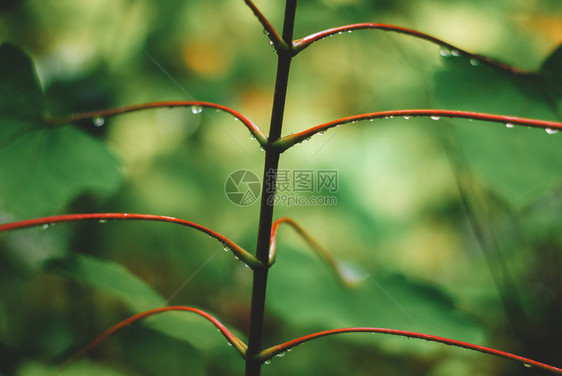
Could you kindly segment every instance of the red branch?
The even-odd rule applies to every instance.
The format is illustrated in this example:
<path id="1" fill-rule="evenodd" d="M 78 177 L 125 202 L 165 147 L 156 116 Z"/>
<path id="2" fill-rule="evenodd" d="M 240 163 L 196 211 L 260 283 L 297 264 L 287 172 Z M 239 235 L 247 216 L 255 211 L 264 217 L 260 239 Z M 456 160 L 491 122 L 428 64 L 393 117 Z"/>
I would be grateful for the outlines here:
<path id="1" fill-rule="evenodd" d="M 433 342 L 437 342 L 449 345 L 477 351 L 521 362 L 527 366 L 532 366 L 544 369 L 548 371 L 560 374 L 562 373 L 562 369 L 530 359 L 491 348 L 486 347 L 437 336 L 408 331 L 379 328 L 360 328 L 348 328 L 336 329 L 319 332 L 298 338 L 282 344 L 274 346 L 262 351 L 257 357 L 260 361 L 265 361 L 271 358 L 305 342 L 322 337 L 337 334 L 362 332 L 387 334 L 427 340 Z"/>
<path id="2" fill-rule="evenodd" d="M 285 222 L 287 222 L 291 224 L 296 224 L 293 220 L 287 217 L 283 217 L 278 219 L 272 224 L 272 226 L 270 236 L 270 237 L 269 260 L 268 265 L 272 265 L 275 261 L 276 257 L 276 250 L 277 246 L 276 244 L 277 232 L 279 225 Z"/>
<path id="3" fill-rule="evenodd" d="M 254 14 L 258 19 L 264 28 L 264 31 L 272 43 L 276 50 L 288 49 L 286 44 L 266 18 L 251 0 L 244 0 L 247 6 L 252 10 Z"/>
<path id="4" fill-rule="evenodd" d="M 384 119 L 394 117 L 402 117 L 406 118 L 413 117 L 431 117 L 437 120 L 441 117 L 470 119 L 500 123 L 507 125 L 519 125 L 545 129 L 550 132 L 562 130 L 562 122 L 557 122 L 517 117 L 463 111 L 449 110 L 416 109 L 411 110 L 400 110 L 376 112 L 351 116 L 334 120 L 314 127 L 301 132 L 289 135 L 281 138 L 272 144 L 273 147 L 277 148 L 282 152 L 289 148 L 295 144 L 301 142 L 318 133 L 323 132 L 330 128 L 347 123 L 354 123 L 361 120 L 380 119 Z"/>
<path id="5" fill-rule="evenodd" d="M 213 103 L 198 101 L 160 101 L 111 109 L 88 112 L 75 114 L 60 118 L 52 119 L 49 122 L 56 125 L 71 123 L 80 120 L 95 118 L 99 118 L 137 111 L 157 108 L 174 107 L 211 108 L 229 113 L 242 122 L 263 147 L 267 144 L 267 136 L 250 120 L 245 116 L 238 112 L 228 107 Z"/>
<path id="6" fill-rule="evenodd" d="M 308 244 L 317 255 L 325 262 L 341 283 L 345 286 L 350 287 L 354 285 L 356 281 L 351 279 L 342 272 L 341 265 L 336 258 L 323 247 L 300 225 L 290 218 L 286 217 L 283 217 L 276 220 L 272 225 L 270 239 L 269 260 L 268 265 L 270 266 L 275 262 L 277 251 L 277 246 L 276 241 L 278 228 L 282 223 L 286 223 L 296 231 Z"/>
<path id="7" fill-rule="evenodd" d="M 319 32 L 297 40 L 293 41 L 294 54 L 296 54 L 312 44 L 331 35 L 351 32 L 355 30 L 367 29 L 389 31 L 407 35 L 422 39 L 438 45 L 448 50 L 456 55 L 463 55 L 476 60 L 481 63 L 485 64 L 516 74 L 525 74 L 520 70 L 482 55 L 474 54 L 469 52 L 428 34 L 411 29 L 393 25 L 374 23 L 360 23 L 333 28 Z"/>
<path id="8" fill-rule="evenodd" d="M 247 346 L 233 334 L 218 320 L 209 314 L 199 309 L 185 306 L 170 306 L 149 310 L 130 317 L 112 326 L 82 348 L 61 366 L 59 370 L 74 362 L 83 356 L 119 330 L 137 321 L 153 315 L 169 311 L 186 311 L 198 314 L 211 322 L 222 333 L 229 343 L 245 358 Z"/>
<path id="9" fill-rule="evenodd" d="M 63 222 L 90 220 L 106 221 L 107 220 L 137 220 L 156 221 L 173 223 L 189 227 L 205 233 L 218 240 L 236 256 L 252 269 L 263 267 L 263 264 L 248 252 L 229 239 L 222 235 L 199 224 L 171 217 L 165 216 L 140 214 L 120 213 L 93 213 L 89 214 L 76 214 L 45 217 L 0 225 L 0 232 L 26 228 Z"/>

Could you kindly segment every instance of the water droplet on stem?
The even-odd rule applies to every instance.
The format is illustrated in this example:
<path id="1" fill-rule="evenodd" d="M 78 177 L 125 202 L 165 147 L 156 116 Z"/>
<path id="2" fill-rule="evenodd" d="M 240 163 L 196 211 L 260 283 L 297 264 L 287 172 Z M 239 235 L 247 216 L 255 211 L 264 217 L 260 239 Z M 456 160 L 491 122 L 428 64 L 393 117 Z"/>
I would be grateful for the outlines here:
<path id="1" fill-rule="evenodd" d="M 105 123 L 105 119 L 102 117 L 94 117 L 92 121 L 93 121 L 93 125 L 96 127 L 100 127 L 104 125 Z"/>
<path id="2" fill-rule="evenodd" d="M 558 133 L 558 130 L 550 128 L 546 128 L 545 130 L 547 134 L 551 134 L 550 135 Z"/>
<path id="3" fill-rule="evenodd" d="M 506 128 L 514 128 L 514 124 L 510 123 L 506 123 Z"/>
<path id="4" fill-rule="evenodd" d="M 444 57 L 449 57 L 451 55 L 451 51 L 447 48 L 446 47 L 442 47 L 440 50 L 440 55 Z"/>
<path id="5" fill-rule="evenodd" d="M 434 115 L 430 117 L 432 120 L 439 120 L 440 118 L 440 116 L 438 116 Z"/>
<path id="6" fill-rule="evenodd" d="M 198 114 L 202 112 L 203 108 L 200 106 L 193 106 L 192 105 L 191 110 L 193 114 Z"/>

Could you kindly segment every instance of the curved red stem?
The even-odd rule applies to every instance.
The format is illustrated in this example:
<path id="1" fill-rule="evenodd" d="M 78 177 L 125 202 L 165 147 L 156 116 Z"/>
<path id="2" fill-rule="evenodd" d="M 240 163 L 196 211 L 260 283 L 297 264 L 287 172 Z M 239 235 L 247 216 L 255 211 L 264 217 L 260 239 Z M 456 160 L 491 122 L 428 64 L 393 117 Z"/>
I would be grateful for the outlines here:
<path id="1" fill-rule="evenodd" d="M 275 261 L 276 257 L 276 250 L 277 246 L 276 244 L 277 232 L 279 225 L 285 222 L 293 222 L 291 218 L 286 217 L 282 217 L 274 221 L 271 228 L 270 239 L 269 258 L 268 265 L 272 265 Z"/>
<path id="2" fill-rule="evenodd" d="M 420 39 L 425 40 L 443 47 L 451 51 L 455 51 L 459 54 L 475 59 L 479 62 L 516 74 L 525 74 L 520 70 L 482 55 L 474 54 L 469 52 L 428 34 L 415 30 L 394 25 L 375 23 L 360 23 L 328 29 L 308 36 L 297 40 L 293 41 L 293 47 L 294 54 L 296 54 L 312 44 L 331 35 L 363 29 L 380 30 L 394 32 L 411 36 Z"/>
<path id="3" fill-rule="evenodd" d="M 121 321 L 105 331 L 82 348 L 60 367 L 62 369 L 83 356 L 119 330 L 137 321 L 153 315 L 169 311 L 186 311 L 198 314 L 208 320 L 222 333 L 229 343 L 231 343 L 242 356 L 244 358 L 246 354 L 246 350 L 247 346 L 233 334 L 218 320 L 209 314 L 196 308 L 185 306 L 170 306 L 149 310 L 135 315 Z"/>
<path id="4" fill-rule="evenodd" d="M 264 28 L 264 30 L 267 34 L 268 37 L 273 44 L 277 51 L 284 48 L 288 50 L 288 47 L 281 37 L 279 35 L 274 28 L 267 19 L 256 6 L 251 0 L 244 0 L 246 4 L 252 11 Z"/>
<path id="5" fill-rule="evenodd" d="M 261 352 L 258 356 L 259 360 L 265 361 L 273 357 L 305 342 L 322 337 L 339 334 L 363 332 L 387 334 L 427 340 L 433 342 L 437 342 L 449 345 L 477 351 L 521 362 L 528 366 L 533 366 L 547 370 L 556 373 L 562 373 L 562 369 L 530 359 L 516 355 L 491 348 L 442 337 L 408 331 L 380 328 L 373 328 L 360 327 L 356 328 L 347 328 L 328 330 L 315 333 L 295 339 L 279 345 L 271 347 Z"/>
<path id="6" fill-rule="evenodd" d="M 10 223 L 0 225 L 0 232 L 44 225 L 49 225 L 55 223 L 88 220 L 99 220 L 103 221 L 110 220 L 137 220 L 156 221 L 173 223 L 189 227 L 205 233 L 221 242 L 224 246 L 229 248 L 233 254 L 253 269 L 263 267 L 263 264 L 248 252 L 229 239 L 222 235 L 199 224 L 172 217 L 155 215 L 124 213 L 90 213 L 86 214 L 74 214 L 45 217 Z"/>
<path id="7" fill-rule="evenodd" d="M 131 112 L 156 108 L 191 107 L 211 108 L 229 113 L 242 122 L 263 147 L 267 144 L 267 136 L 250 120 L 245 116 L 238 112 L 228 107 L 210 102 L 196 101 L 160 101 L 104 110 L 94 111 L 75 114 L 60 118 L 50 119 L 49 122 L 55 125 L 67 124 L 76 121 L 99 117 L 106 117 Z"/>
<path id="8" fill-rule="evenodd" d="M 279 225 L 286 223 L 296 231 L 308 244 L 312 249 L 328 266 L 342 284 L 349 287 L 353 285 L 355 281 L 352 281 L 343 274 L 337 259 L 328 252 L 300 225 L 290 218 L 286 217 L 283 217 L 276 220 L 272 225 L 270 239 L 269 260 L 268 265 L 270 266 L 275 262 L 277 251 L 276 239 Z"/>
<path id="9" fill-rule="evenodd" d="M 545 129 L 550 129 L 554 131 L 562 130 L 562 122 L 557 122 L 517 117 L 473 112 L 452 110 L 416 109 L 410 110 L 399 110 L 375 112 L 351 116 L 338 119 L 313 127 L 304 131 L 286 136 L 274 142 L 272 146 L 284 151 L 297 143 L 301 142 L 318 133 L 339 125 L 364 120 L 397 117 L 431 117 L 438 118 L 442 117 L 471 119 L 485 121 L 507 124 L 526 126 Z"/>

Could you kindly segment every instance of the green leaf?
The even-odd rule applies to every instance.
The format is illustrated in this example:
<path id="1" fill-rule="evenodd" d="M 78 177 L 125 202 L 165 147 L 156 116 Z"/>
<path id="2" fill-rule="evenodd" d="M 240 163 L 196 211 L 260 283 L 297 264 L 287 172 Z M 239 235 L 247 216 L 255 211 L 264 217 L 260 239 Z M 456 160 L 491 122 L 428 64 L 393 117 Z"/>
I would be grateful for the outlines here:
<path id="1" fill-rule="evenodd" d="M 562 45 L 561 45 L 546 59 L 545 60 L 541 68 L 540 76 L 543 78 L 544 88 L 548 91 L 550 96 L 555 97 L 559 99 L 562 98 Z"/>
<path id="2" fill-rule="evenodd" d="M 21 368 L 17 375 L 20 376 L 49 376 L 55 374 L 62 376 L 94 376 L 98 375 L 113 376 L 122 376 L 126 374 L 119 372 L 104 365 L 94 363 L 88 360 L 82 360 L 70 365 L 61 370 L 56 366 L 49 366 L 38 363 L 27 363 Z"/>
<path id="3" fill-rule="evenodd" d="M 20 217 L 32 217 L 53 214 L 83 192 L 109 193 L 116 189 L 122 180 L 118 159 L 113 154 L 103 143 L 82 131 L 70 126 L 54 127 L 44 120 L 44 99 L 31 60 L 17 47 L 4 43 L 0 49 L 0 209 Z"/>
<path id="4" fill-rule="evenodd" d="M 373 273 L 359 286 L 352 288 L 345 288 L 335 280 L 323 263 L 311 254 L 284 248 L 268 283 L 268 307 L 292 326 L 302 332 L 343 327 L 377 327 L 408 330 L 453 338 L 470 342 L 482 342 L 483 330 L 474 320 L 456 310 L 453 300 L 440 290 L 428 284 L 411 280 L 399 274 Z M 367 338 L 361 335 L 345 337 L 351 340 L 362 342 Z M 376 344 L 382 344 L 391 339 L 378 337 Z"/>
<path id="5" fill-rule="evenodd" d="M 8 44 L 1 44 L 0 49 L 0 117 L 11 119 L 40 120 L 43 114 L 44 106 L 43 95 L 31 61 L 19 47 Z"/>
<path id="6" fill-rule="evenodd" d="M 450 121 L 455 124 L 454 133 L 459 149 L 469 168 L 495 193 L 515 207 L 520 207 L 562 183 L 562 164 L 554 162 L 562 158 L 562 137 L 537 129 L 527 129 L 516 126 L 512 129 L 496 124 L 488 124 L 469 121 Z M 473 66 L 467 57 L 445 57 L 443 69 L 435 75 L 435 94 L 439 107 L 454 109 L 542 119 L 555 121 L 561 119 L 560 101 L 562 97 L 559 86 L 551 85 L 553 75 L 560 77 L 561 65 L 560 50 L 557 50 L 545 63 L 540 74 L 522 74 L 518 75 L 483 65 Z"/>
<path id="7" fill-rule="evenodd" d="M 117 297 L 124 301 L 133 314 L 168 305 L 166 299 L 121 265 L 113 262 L 84 255 L 77 255 L 73 258 L 54 260 L 47 264 L 48 269 L 59 272 L 88 285 L 100 291 L 108 293 Z M 140 321 L 143 325 L 177 339 L 185 341 L 201 351 L 232 349 L 225 345 L 226 341 L 213 325 L 205 319 L 195 314 L 188 312 L 166 312 Z"/>

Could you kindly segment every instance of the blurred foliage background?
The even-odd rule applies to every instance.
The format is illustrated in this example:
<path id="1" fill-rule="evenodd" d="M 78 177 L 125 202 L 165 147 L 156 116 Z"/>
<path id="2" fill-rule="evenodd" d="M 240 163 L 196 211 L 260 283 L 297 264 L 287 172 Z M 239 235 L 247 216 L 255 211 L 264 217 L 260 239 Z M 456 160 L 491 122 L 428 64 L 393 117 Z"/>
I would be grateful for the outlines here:
<path id="1" fill-rule="evenodd" d="M 341 287 L 323 264 L 291 230 L 279 230 L 278 261 L 270 273 L 265 346 L 273 345 L 313 331 L 345 326 L 370 326 L 412 330 L 490 346 L 560 366 L 562 285 L 561 273 L 562 137 L 539 130 L 446 119 L 387 119 L 334 129 L 282 154 L 281 169 L 336 170 L 338 174 L 337 206 L 277 206 L 276 217 L 289 216 L 304 226 L 328 251 L 355 270 L 360 282 L 352 288 Z M 53 116 L 161 100 L 205 100 L 237 109 L 267 131 L 277 59 L 255 17 L 242 1 L 118 0 L 72 1 L 12 0 L 0 6 L 0 40 L 18 45 L 32 58 L 44 95 L 44 106 L 32 106 L 17 116 L 4 111 L 0 131 L 0 216 L 2 222 L 63 213 L 98 212 L 133 212 L 174 216 L 203 224 L 253 251 L 257 235 L 258 205 L 234 206 L 224 194 L 224 182 L 232 171 L 247 168 L 262 177 L 264 152 L 235 119 L 213 110 L 194 115 L 189 109 L 159 109 L 103 119 L 103 127 L 86 120 L 56 131 L 29 124 L 26 113 L 46 112 Z M 297 56 L 292 67 L 283 134 L 293 133 L 336 118 L 372 111 L 414 108 L 449 108 L 560 120 L 561 53 L 544 62 L 562 41 L 562 4 L 558 0 L 413 1 L 308 0 L 299 3 L 295 33 L 298 38 L 331 27 L 360 22 L 392 23 L 429 33 L 458 46 L 543 75 L 521 78 L 472 64 L 465 57 L 441 56 L 439 47 L 410 37 L 377 31 L 359 31 L 322 40 Z M 47 375 L 76 349 L 118 321 L 137 312 L 167 304 L 197 306 L 215 315 L 245 340 L 248 328 L 251 273 L 215 242 L 198 232 L 163 223 L 85 222 L 0 234 L 0 375 Z M 323 339 L 303 345 L 264 368 L 263 375 L 532 375 L 541 373 L 516 363 L 440 345 L 398 338 L 357 334 Z M 60 373 L 76 375 L 242 375 L 244 362 L 207 321 L 185 314 L 167 314 L 127 328 Z M 4 69 L 1 103 L 10 103 L 19 92 L 40 97 L 40 93 L 22 86 Z M 276 28 L 281 28 L 283 1 L 255 1 Z M 21 137 L 18 126 L 34 130 Z"/>

